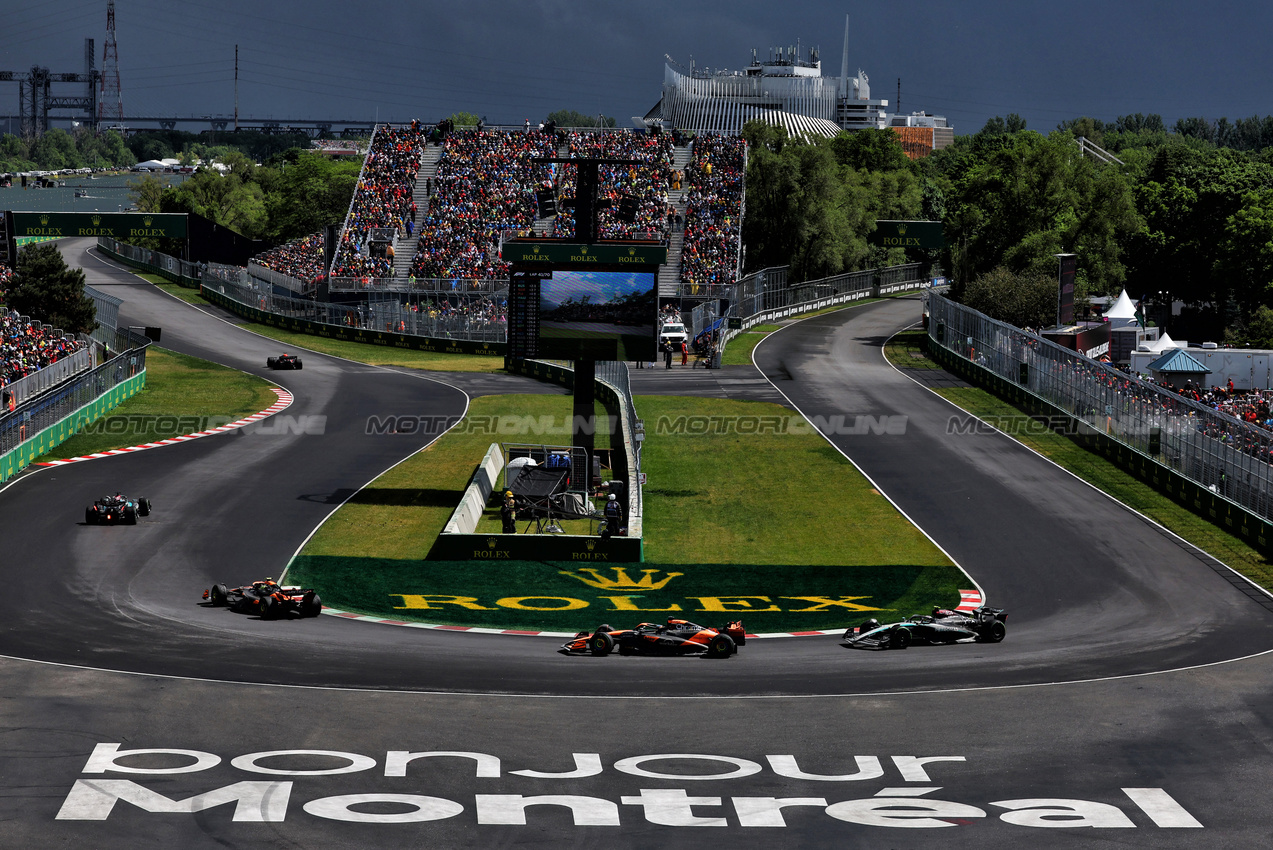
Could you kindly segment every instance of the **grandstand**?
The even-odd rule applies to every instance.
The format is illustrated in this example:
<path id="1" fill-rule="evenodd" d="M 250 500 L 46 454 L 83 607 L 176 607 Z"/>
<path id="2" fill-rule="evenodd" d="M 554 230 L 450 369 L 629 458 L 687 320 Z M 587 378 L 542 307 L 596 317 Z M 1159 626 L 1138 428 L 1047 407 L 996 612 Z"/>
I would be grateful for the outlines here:
<path id="1" fill-rule="evenodd" d="M 377 126 L 343 226 L 327 282 L 330 292 L 345 298 L 397 292 L 407 309 L 416 310 L 449 297 L 451 310 L 477 296 L 492 301 L 477 312 L 501 322 L 509 268 L 500 255 L 501 242 L 513 236 L 573 237 L 574 167 L 568 164 L 534 164 L 531 159 L 579 157 L 641 160 L 650 165 L 602 168 L 600 196 L 612 204 L 598 215 L 600 237 L 661 240 L 668 248 L 668 263 L 660 276 L 660 297 L 709 297 L 738 278 L 746 146 L 738 136 L 706 135 L 694 141 L 658 131 L 608 130 L 469 129 L 423 128 L 417 122 L 405 127 Z M 298 285 L 283 287 L 311 294 L 323 273 L 322 240 L 318 234 L 260 254 L 253 261 L 274 274 L 297 279 Z M 557 200 L 555 212 L 539 219 L 535 195 L 549 191 Z"/>
<path id="2" fill-rule="evenodd" d="M 0 388 L 5 388 L 5 400 L 17 405 L 33 393 L 18 386 L 27 379 L 55 364 L 74 358 L 78 352 L 87 352 L 70 372 L 59 370 L 68 378 L 73 371 L 80 371 L 93 365 L 87 338 L 74 338 L 40 322 L 0 307 Z M 0 417 L 9 412 L 7 404 L 0 412 Z M 41 391 L 48 388 L 43 383 L 38 387 Z"/>

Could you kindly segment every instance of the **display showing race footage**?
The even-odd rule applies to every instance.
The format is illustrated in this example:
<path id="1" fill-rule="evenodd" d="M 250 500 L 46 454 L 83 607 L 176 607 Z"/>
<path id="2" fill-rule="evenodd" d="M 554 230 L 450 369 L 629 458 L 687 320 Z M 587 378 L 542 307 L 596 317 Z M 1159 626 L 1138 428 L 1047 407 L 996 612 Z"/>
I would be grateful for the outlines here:
<path id="1" fill-rule="evenodd" d="M 638 271 L 561 270 L 555 269 L 550 278 L 540 279 L 539 356 L 576 359 L 619 360 L 654 359 L 656 345 L 657 285 L 655 272 Z"/>

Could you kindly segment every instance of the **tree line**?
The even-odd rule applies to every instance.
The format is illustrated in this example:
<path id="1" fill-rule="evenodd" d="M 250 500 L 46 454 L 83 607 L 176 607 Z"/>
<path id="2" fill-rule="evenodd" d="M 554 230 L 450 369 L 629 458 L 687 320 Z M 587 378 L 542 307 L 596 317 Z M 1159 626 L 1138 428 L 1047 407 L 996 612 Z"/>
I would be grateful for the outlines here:
<path id="1" fill-rule="evenodd" d="M 1169 130 L 1160 116 L 1135 114 L 1107 123 L 1086 117 L 1067 121 L 1048 134 L 1031 131 L 1017 114 L 993 118 L 977 133 L 956 137 L 953 145 L 912 162 L 891 130 L 870 130 L 813 141 L 790 139 L 781 128 L 751 123 L 743 131 L 750 145 L 743 235 L 746 270 L 789 264 L 795 281 L 902 262 L 937 261 L 950 277 L 955 295 L 976 308 L 1022 326 L 1053 324 L 1058 253 L 1078 254 L 1078 295 L 1116 295 L 1121 288 L 1159 308 L 1177 300 L 1189 305 L 1170 332 L 1177 336 L 1273 346 L 1273 117 L 1234 122 L 1184 118 Z M 939 252 L 884 250 L 869 244 L 876 221 L 884 219 L 943 220 L 946 247 Z M 1079 135 L 1123 161 L 1111 164 L 1081 154 Z"/>
<path id="2" fill-rule="evenodd" d="M 0 135 L 0 171 L 14 172 L 87 168 L 106 169 L 127 169 L 139 162 L 151 160 L 175 159 L 184 164 L 194 164 L 202 160 L 210 162 L 231 151 L 238 151 L 258 163 L 294 148 L 309 148 L 309 137 L 302 133 L 267 134 L 255 131 L 209 131 L 195 133 L 173 130 L 146 130 L 133 133 L 126 138 L 114 130 L 97 133 L 81 126 L 70 131 L 55 127 L 38 137 L 28 139 L 11 134 Z"/>

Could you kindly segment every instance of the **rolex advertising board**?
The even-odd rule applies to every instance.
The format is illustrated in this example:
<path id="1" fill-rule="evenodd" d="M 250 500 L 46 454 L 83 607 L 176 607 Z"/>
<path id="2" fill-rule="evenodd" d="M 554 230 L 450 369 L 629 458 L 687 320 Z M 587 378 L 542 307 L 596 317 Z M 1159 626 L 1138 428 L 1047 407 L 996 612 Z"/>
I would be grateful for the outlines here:
<path id="1" fill-rule="evenodd" d="M 12 212 L 12 237 L 20 238 L 110 237 L 128 243 L 139 238 L 188 238 L 187 215 L 134 212 L 102 213 L 98 212 Z"/>
<path id="2" fill-rule="evenodd" d="M 874 233 L 870 234 L 868 238 L 871 244 L 889 248 L 940 249 L 945 245 L 941 221 L 908 221 L 880 220 Z"/>

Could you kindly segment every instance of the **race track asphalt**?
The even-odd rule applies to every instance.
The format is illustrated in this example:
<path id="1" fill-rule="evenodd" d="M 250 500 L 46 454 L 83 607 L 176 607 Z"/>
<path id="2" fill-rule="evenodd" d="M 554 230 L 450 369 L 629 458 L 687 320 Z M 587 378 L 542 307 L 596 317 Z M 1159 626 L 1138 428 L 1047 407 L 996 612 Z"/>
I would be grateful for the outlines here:
<path id="1" fill-rule="evenodd" d="M 286 416 L 325 417 L 321 435 L 256 431 L 36 472 L 0 492 L 0 656 L 4 727 L 0 846 L 175 847 L 642 846 L 667 840 L 725 840 L 738 847 L 916 847 L 953 839 L 993 847 L 1091 846 L 1088 841 L 1147 847 L 1262 846 L 1273 831 L 1268 803 L 1270 736 L 1273 628 L 1267 602 L 1214 562 L 1003 437 L 948 428 L 959 412 L 883 363 L 881 341 L 917 316 L 917 303 L 897 300 L 815 317 L 773 334 L 756 350 L 756 363 L 795 408 L 820 423 L 903 415 L 903 433 L 828 435 L 879 487 L 986 589 L 990 603 L 1010 608 L 1008 639 L 1001 643 L 877 653 L 844 650 L 833 637 L 752 642 L 729 661 L 563 658 L 551 640 L 410 630 L 331 618 L 265 623 L 198 605 L 198 592 L 210 582 L 276 571 L 339 501 L 422 444 L 421 438 L 368 436 L 364 421 L 373 413 L 461 415 L 465 378 L 376 369 L 304 352 L 305 370 L 271 376 L 297 397 Z M 71 242 L 64 253 L 125 302 L 126 323 L 163 326 L 163 345 L 259 374 L 280 347 L 82 255 L 83 243 Z M 289 782 L 283 819 L 231 818 L 232 805 L 182 814 L 120 801 L 107 816 L 83 803 L 100 781 L 134 781 L 175 801 L 242 781 L 282 781 Z M 815 806 L 871 796 L 889 788 L 964 804 L 917 831 L 849 823 Z M 83 506 L 115 489 L 154 500 L 155 515 L 132 529 L 81 526 Z M 1097 826 L 1014 825 L 996 801 L 1085 800 Z M 193 756 L 136 755 L 99 775 L 87 755 L 106 743 L 216 754 L 208 770 L 173 774 Z M 504 809 L 523 794 L 593 798 L 599 826 L 577 825 L 561 806 L 533 806 L 523 827 Z M 501 760 L 478 776 L 469 757 L 428 757 L 399 777 L 385 775 L 390 751 L 481 753 Z M 389 802 L 387 794 L 425 795 L 454 802 L 417 823 L 372 822 L 421 803 Z M 231 761 L 245 754 L 298 750 L 361 754 L 376 767 L 335 773 L 336 756 L 314 753 Z M 762 828 L 747 811 L 774 797 L 802 801 Z M 1134 804 L 1137 788 L 1164 789 L 1180 810 Z M 367 795 L 336 819 L 332 795 Z M 570 771 L 594 754 L 600 767 L 570 776 L 525 776 Z M 949 759 L 916 768 L 913 757 Z"/>

